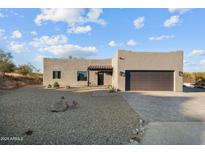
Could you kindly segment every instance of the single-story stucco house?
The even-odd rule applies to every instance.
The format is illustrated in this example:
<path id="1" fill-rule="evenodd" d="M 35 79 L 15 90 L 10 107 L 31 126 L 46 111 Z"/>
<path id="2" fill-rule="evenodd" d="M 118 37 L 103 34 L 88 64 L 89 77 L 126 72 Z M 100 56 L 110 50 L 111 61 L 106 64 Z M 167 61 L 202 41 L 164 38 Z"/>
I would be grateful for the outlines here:
<path id="1" fill-rule="evenodd" d="M 110 59 L 94 59 L 66 59 L 48 58 L 44 58 L 43 63 L 44 67 L 43 76 L 43 86 L 52 85 L 56 80 L 62 87 L 68 86 L 72 87 L 81 86 L 91 86 L 112 85 L 116 89 L 123 91 L 182 91 L 183 79 L 183 51 L 161 52 L 135 52 L 122 50 L 118 50 L 114 57 Z"/>

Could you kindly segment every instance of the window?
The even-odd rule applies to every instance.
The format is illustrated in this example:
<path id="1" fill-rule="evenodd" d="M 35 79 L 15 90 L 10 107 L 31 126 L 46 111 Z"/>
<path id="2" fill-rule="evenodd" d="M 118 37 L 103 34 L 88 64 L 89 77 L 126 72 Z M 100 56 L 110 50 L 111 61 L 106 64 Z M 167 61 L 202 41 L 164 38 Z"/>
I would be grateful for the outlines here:
<path id="1" fill-rule="evenodd" d="M 78 71 L 77 74 L 77 81 L 87 81 L 87 71 Z"/>
<path id="2" fill-rule="evenodd" d="M 61 79 L 61 71 L 53 71 L 53 79 Z"/>

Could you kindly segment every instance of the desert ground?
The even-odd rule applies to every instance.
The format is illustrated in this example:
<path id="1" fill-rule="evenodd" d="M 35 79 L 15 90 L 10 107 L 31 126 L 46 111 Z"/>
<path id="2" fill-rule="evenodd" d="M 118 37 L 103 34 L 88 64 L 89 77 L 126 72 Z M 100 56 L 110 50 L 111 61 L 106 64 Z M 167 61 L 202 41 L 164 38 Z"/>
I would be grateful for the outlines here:
<path id="1" fill-rule="evenodd" d="M 92 88 L 48 89 L 38 86 L 28 86 L 14 90 L 5 91 L 5 90 L 0 91 L 0 144 L 75 144 L 79 145 L 86 144 L 174 144 L 205 144 L 205 92 L 203 89 L 185 88 L 183 92 L 135 92 L 124 92 L 110 93 L 104 88 L 100 89 Z M 68 104 L 75 100 L 79 105 L 75 108 L 69 108 L 63 112 L 51 112 L 50 107 L 63 97 Z M 136 134 L 132 133 L 140 124 L 140 119 L 143 119 L 143 134 L 139 140 L 133 142 L 133 138 Z"/>
<path id="2" fill-rule="evenodd" d="M 115 94 L 108 94 L 105 92 L 94 91 L 87 89 L 73 89 L 69 90 L 61 89 L 57 90 L 53 89 L 44 89 L 40 86 L 30 86 L 22 88 L 2 93 L 0 96 L 0 135 L 1 139 L 0 144 L 78 144 L 128 144 L 133 135 L 132 132 L 137 126 L 139 117 L 136 113 L 125 101 L 122 96 Z M 68 109 L 64 112 L 51 112 L 50 107 L 53 103 L 58 102 L 63 95 L 68 103 L 74 100 L 78 102 L 78 106 L 74 109 Z M 17 139 L 6 140 L 6 137 L 17 137 Z"/>

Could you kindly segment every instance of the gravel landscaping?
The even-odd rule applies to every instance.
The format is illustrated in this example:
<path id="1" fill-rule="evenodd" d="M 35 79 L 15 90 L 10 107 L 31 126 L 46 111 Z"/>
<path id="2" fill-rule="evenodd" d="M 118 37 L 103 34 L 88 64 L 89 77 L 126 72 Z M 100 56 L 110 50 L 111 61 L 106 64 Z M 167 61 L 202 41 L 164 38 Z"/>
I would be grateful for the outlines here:
<path id="1" fill-rule="evenodd" d="M 6 93 L 2 95 L 0 93 L 0 138 L 1 136 L 0 144 L 128 144 L 133 135 L 133 129 L 138 127 L 139 118 L 136 112 L 133 111 L 130 106 L 126 103 L 121 95 L 119 95 L 93 96 L 93 92 L 88 90 L 65 90 L 61 89 L 57 90 L 51 89 L 43 89 L 37 86 L 35 87 L 26 87 Z M 78 102 L 78 108 L 68 109 L 64 112 L 51 112 L 49 109 L 53 103 L 58 102 L 63 95 L 66 101 L 71 102 L 74 100 Z"/>

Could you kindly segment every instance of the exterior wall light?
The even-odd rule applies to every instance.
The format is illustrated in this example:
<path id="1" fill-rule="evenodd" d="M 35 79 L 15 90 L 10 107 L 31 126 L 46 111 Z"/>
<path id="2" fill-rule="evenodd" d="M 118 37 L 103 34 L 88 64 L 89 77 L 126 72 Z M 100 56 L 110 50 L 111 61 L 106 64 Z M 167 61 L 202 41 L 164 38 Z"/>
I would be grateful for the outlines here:
<path id="1" fill-rule="evenodd" d="M 181 71 L 179 71 L 179 76 L 183 77 L 181 76 L 183 76 L 183 72 Z"/>
<path id="2" fill-rule="evenodd" d="M 120 76 L 125 77 L 125 73 L 121 71 L 120 70 L 120 74 L 119 72 Z"/>

